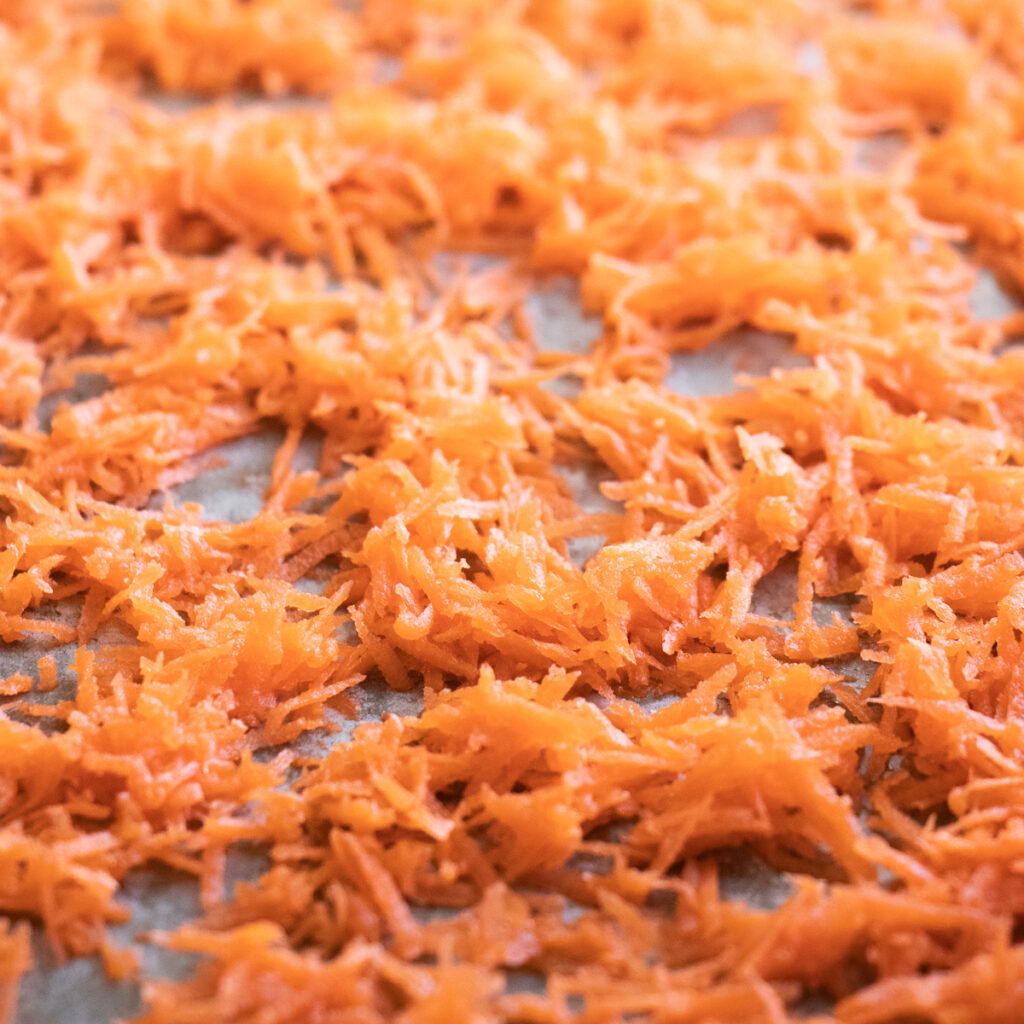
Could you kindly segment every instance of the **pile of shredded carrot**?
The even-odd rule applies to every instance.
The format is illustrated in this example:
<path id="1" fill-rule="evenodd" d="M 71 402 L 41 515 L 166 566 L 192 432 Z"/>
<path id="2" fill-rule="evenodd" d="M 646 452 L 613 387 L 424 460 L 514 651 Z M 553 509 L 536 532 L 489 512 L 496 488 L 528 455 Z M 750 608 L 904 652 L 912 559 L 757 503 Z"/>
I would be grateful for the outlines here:
<path id="1" fill-rule="evenodd" d="M 98 957 L 112 985 L 141 985 L 140 1024 L 564 1022 L 959 1024 L 1024 1021 L 1024 348 L 1024 314 L 979 317 L 973 290 L 983 267 L 1012 295 L 1024 287 L 1024 24 L 1018 0 L 393 0 L 6 0 L 0 21 L 0 658 L 24 666 L 0 676 L 0 1021 L 18 1021 L 19 981 L 75 957 Z M 281 442 L 259 514 L 231 523 L 175 498 L 174 488 L 212 468 L 220 444 L 269 432 Z M 723 394 L 683 397 L 666 382 L 739 329 L 782 341 L 792 360 Z M 177 930 L 123 939 L 132 911 L 121 887 L 139 872 L 196 879 L 203 914 Z M 529 300 L 555 276 L 570 277 L 599 325 L 591 347 L 540 343 Z M 141 970 L 140 951 L 156 945 L 200 957 L 193 977 L 172 982 Z M 351 723 L 384 688 L 422 693 L 422 713 Z M 580 505 L 570 484 L 582 475 L 601 482 L 604 511 Z M 231 862 L 244 849 L 260 868 L 232 884 Z M 767 611 L 763 594 L 789 578 L 793 595 Z M 83 373 L 103 382 L 94 398 L 69 391 Z"/>

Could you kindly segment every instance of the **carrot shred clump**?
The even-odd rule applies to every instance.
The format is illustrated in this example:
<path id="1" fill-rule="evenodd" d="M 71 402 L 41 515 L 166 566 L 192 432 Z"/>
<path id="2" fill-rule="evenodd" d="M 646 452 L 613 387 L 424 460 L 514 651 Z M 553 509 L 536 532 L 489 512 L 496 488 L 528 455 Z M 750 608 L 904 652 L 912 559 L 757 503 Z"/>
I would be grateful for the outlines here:
<path id="1" fill-rule="evenodd" d="M 110 984 L 140 986 L 139 1024 L 374 1021 L 963 1024 L 1024 1020 L 1024 313 L 978 311 L 979 287 L 1024 290 L 1024 30 L 1016 0 L 526 0 L 373 0 L 339 6 L 323 0 L 13 0 L 0 8 L 0 1021 L 68 958 L 91 958 Z M 254 506 L 224 513 L 215 486 L 225 453 L 274 450 Z M 555 278 L 593 315 L 587 341 L 536 319 Z M 153 944 L 200 959 L 184 981 L 164 978 L 140 954 Z M 177 922 L 149 918 L 140 885 L 187 893 Z M 708 392 L 706 376 L 740 346 L 740 377 Z"/>

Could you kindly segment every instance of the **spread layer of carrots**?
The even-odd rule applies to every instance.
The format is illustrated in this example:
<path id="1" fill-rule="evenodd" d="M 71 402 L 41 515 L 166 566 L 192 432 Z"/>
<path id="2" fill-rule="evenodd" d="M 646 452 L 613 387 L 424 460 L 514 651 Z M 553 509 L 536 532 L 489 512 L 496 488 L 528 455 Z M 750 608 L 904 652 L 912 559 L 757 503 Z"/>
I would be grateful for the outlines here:
<path id="1" fill-rule="evenodd" d="M 979 317 L 971 290 L 983 265 L 1012 293 L 1024 286 L 1024 26 L 1016 0 L 365 0 L 358 11 L 318 0 L 17 0 L 0 5 L 0 631 L 8 672 L 0 681 L 0 1020 L 14 1021 L 33 928 L 56 958 L 99 956 L 112 984 L 142 984 L 141 1024 L 204 1022 L 816 1022 L 965 1024 L 1024 1020 L 1024 360 L 1016 341 L 1024 316 Z M 235 524 L 173 499 L 174 487 L 211 467 L 219 444 L 272 430 L 282 439 L 259 514 Z M 739 328 L 780 336 L 794 358 L 717 396 L 683 397 L 665 383 L 670 370 Z M 177 931 L 115 943 L 109 929 L 132 917 L 120 887 L 138 870 L 195 877 L 203 914 Z M 528 300 L 550 275 L 568 275 L 602 326 L 588 352 L 539 346 Z M 152 941 L 201 958 L 184 983 L 139 975 L 139 948 Z M 422 712 L 344 727 L 380 688 L 422 693 Z M 583 473 L 601 481 L 606 511 L 581 508 L 568 482 Z M 102 375 L 99 395 L 46 409 L 81 374 Z M 242 848 L 263 858 L 248 880 L 228 885 L 230 859 Z M 791 576 L 794 595 L 769 614 L 764 589 Z M 297 452 L 312 440 L 321 450 L 316 470 L 297 469 Z M 473 271 L 453 253 L 489 253 L 490 269 Z M 579 565 L 572 540 L 597 537 L 596 553 Z M 738 900 L 735 873 L 755 878 Z"/>

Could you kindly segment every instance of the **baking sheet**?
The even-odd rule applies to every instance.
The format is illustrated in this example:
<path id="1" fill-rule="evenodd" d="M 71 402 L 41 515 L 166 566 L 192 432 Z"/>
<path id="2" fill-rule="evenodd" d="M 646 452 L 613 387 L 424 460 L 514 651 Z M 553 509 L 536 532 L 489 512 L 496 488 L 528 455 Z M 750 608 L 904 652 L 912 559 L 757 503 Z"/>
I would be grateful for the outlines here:
<path id="1" fill-rule="evenodd" d="M 37 930 L 33 941 L 38 967 L 23 983 L 14 1024 L 97 1024 L 133 1017 L 142 1010 L 138 985 L 109 983 L 95 958 L 57 965 Z M 259 512 L 274 456 L 284 431 L 270 428 L 214 450 L 224 463 L 170 490 L 174 502 L 200 502 L 208 518 L 240 523 Z M 699 352 L 676 355 L 666 383 L 677 393 L 694 396 L 727 393 L 736 388 L 736 374 L 765 375 L 774 367 L 791 368 L 809 364 L 807 358 L 793 351 L 788 338 L 749 330 L 733 332 Z M 134 934 L 176 926 L 200 914 L 196 887 L 188 877 L 169 871 L 144 869 L 129 874 L 119 899 L 132 915 L 129 923 L 112 930 L 116 939 L 127 945 Z M 600 321 L 582 313 L 575 283 L 558 279 L 531 295 L 526 306 L 543 350 L 583 353 L 600 334 Z M 739 857 L 723 860 L 721 879 L 723 896 L 765 909 L 778 906 L 792 890 L 788 881 L 758 861 Z M 75 679 L 66 671 L 74 648 L 52 649 L 40 639 L 0 647 L 0 673 L 35 672 L 36 659 L 44 652 L 55 655 L 62 680 L 56 691 L 37 699 L 52 702 L 72 696 Z M 387 711 L 405 715 L 417 713 L 422 706 L 421 696 L 370 685 L 359 687 L 359 721 L 376 721 Z M 795 593 L 794 565 L 784 563 L 755 591 L 755 611 L 783 619 L 790 616 Z M 987 271 L 981 270 L 972 298 L 973 313 L 983 318 L 1000 316 L 1018 307 Z M 139 947 L 145 977 L 187 978 L 195 960 L 149 945 Z M 101 375 L 82 375 L 71 390 L 47 397 L 40 412 L 44 426 L 60 401 L 83 402 L 101 392 L 106 382 Z M 565 475 L 581 505 L 592 512 L 610 507 L 587 469 L 568 469 Z M 257 850 L 233 854 L 229 863 L 229 882 L 255 875 L 264 863 Z M 298 742 L 304 754 L 322 750 L 325 742 L 345 742 L 358 721 L 346 721 L 334 736 L 309 735 Z M 306 438 L 296 458 L 301 468 L 315 465 L 318 445 L 314 438 Z M 584 538 L 573 543 L 572 556 L 582 563 L 601 543 L 600 538 Z M 518 971 L 509 977 L 510 989 L 537 988 L 537 976 Z M 868 678 L 872 667 L 854 658 L 843 666 L 856 681 Z M 820 602 L 819 614 L 827 621 L 833 612 L 846 615 L 846 602 Z M 71 604 L 52 613 L 69 622 L 77 621 L 77 609 Z"/>

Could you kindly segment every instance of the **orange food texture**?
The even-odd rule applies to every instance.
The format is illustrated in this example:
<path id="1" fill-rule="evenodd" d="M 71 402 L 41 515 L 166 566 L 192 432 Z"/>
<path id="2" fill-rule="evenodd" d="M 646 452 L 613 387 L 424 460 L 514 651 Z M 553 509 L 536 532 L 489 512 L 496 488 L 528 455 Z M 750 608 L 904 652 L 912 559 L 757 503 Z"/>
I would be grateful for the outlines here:
<path id="1" fill-rule="evenodd" d="M 983 269 L 1014 299 L 1024 284 L 1024 26 L 1015 0 L 522 0 L 365 0 L 361 5 L 312 0 L 16 0 L 0 9 L 0 1021 L 18 1021 L 18 985 L 32 969 L 31 928 L 58 962 L 92 956 L 113 984 L 141 984 L 144 1022 L 562 1022 L 962 1024 L 1024 1020 L 1024 364 L 1021 313 L 983 315 L 975 288 Z M 218 466 L 223 446 L 274 436 L 278 449 L 256 514 L 227 522 L 174 490 Z M 195 880 L 202 914 L 175 931 L 134 933 L 129 888 L 140 872 Z M 553 274 L 566 277 L 596 326 L 584 347 L 535 319 Z M 744 331 L 750 374 L 710 395 L 687 385 Z M 142 953 L 149 942 L 201 958 L 185 982 L 150 976 Z M 232 882 L 241 850 L 260 863 Z M 578 497 L 583 477 L 600 489 L 600 503 Z"/>

